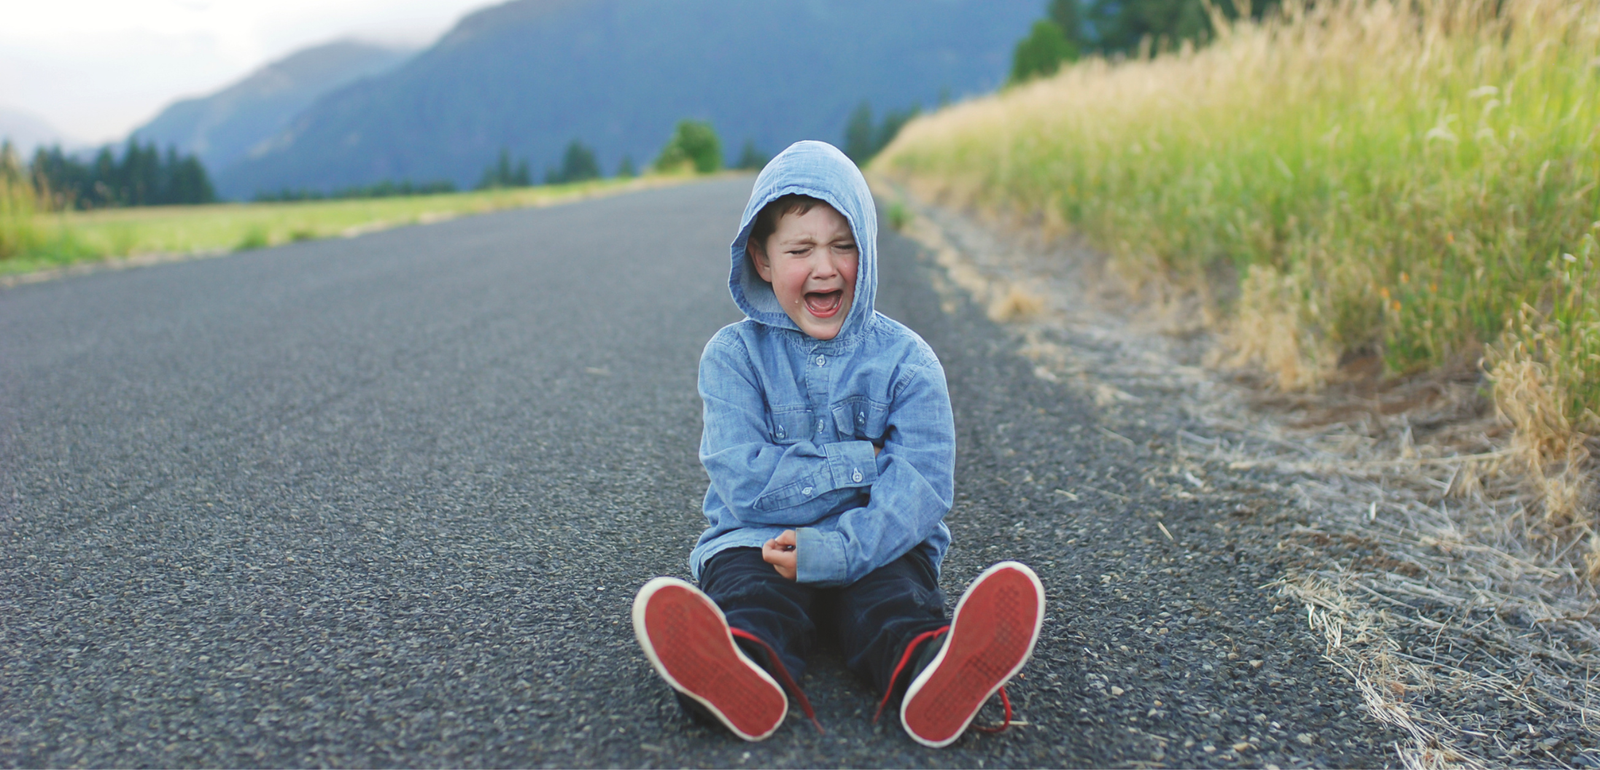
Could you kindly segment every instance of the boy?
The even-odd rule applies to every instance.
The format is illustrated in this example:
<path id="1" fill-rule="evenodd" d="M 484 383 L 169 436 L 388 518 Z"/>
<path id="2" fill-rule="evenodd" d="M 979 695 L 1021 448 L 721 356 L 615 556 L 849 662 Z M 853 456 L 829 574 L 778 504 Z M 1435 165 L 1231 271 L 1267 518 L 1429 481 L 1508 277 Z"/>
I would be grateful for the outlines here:
<path id="1" fill-rule="evenodd" d="M 773 159 L 759 175 L 733 245 L 729 290 L 748 319 L 721 329 L 705 347 L 698 373 L 705 425 L 699 454 L 711 481 L 702 507 L 709 524 L 689 559 L 701 589 L 675 578 L 655 578 L 641 589 L 632 608 L 636 635 L 648 658 L 691 713 L 714 718 L 746 741 L 768 738 L 788 714 L 783 681 L 815 723 L 809 704 L 795 685 L 822 626 L 836 637 L 849 668 L 884 694 L 879 710 L 899 695 L 901 723 L 915 741 L 938 748 L 958 739 L 987 700 L 1029 659 L 1043 618 L 1044 591 L 1033 571 L 1016 562 L 997 563 L 972 583 L 947 621 L 937 574 L 951 535 L 942 521 L 953 499 L 954 425 L 943 370 L 930 348 L 913 331 L 876 312 L 876 212 L 866 182 L 850 159 L 825 142 L 798 142 Z"/>

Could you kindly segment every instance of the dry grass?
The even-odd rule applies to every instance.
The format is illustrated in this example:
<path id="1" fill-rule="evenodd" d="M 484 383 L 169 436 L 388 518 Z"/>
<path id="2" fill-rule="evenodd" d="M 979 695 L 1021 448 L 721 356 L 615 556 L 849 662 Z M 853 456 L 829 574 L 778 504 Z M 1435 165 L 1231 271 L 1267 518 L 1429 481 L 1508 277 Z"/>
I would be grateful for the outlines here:
<path id="1" fill-rule="evenodd" d="M 1600 217 L 1600 5 L 1589 0 L 1336 0 L 1311 4 L 1289 2 L 1279 19 L 1225 26 L 1214 45 L 1118 63 L 1090 59 L 1049 78 L 912 121 L 873 167 L 925 200 L 994 212 L 1056 232 L 1073 231 L 1112 256 L 1108 271 L 1142 297 L 1151 285 L 1183 287 L 1202 298 L 1222 344 L 1211 362 L 1266 371 L 1280 391 L 1315 391 L 1349 377 L 1340 362 L 1373 362 L 1371 376 L 1402 377 L 1469 366 L 1484 356 L 1500 414 L 1517 429 L 1511 448 L 1524 477 L 1514 488 L 1531 505 L 1527 535 L 1600 579 L 1600 543 L 1587 441 L 1600 432 L 1600 271 L 1593 270 Z"/>
<path id="2" fill-rule="evenodd" d="M 26 177 L 25 170 L 13 148 L 7 143 L 0 147 L 0 260 L 36 250 L 44 240 L 35 220 L 36 212 L 43 208 L 38 196 Z"/>
<path id="3" fill-rule="evenodd" d="M 1178 458 L 1200 474 L 1221 464 L 1280 498 L 1294 500 L 1307 522 L 1288 531 L 1278 546 L 1283 578 L 1270 586 L 1305 618 L 1307 632 L 1322 640 L 1326 661 L 1350 674 L 1373 716 L 1409 736 L 1396 752 L 1407 767 L 1561 766 L 1579 754 L 1600 760 L 1591 740 L 1571 740 L 1600 726 L 1600 593 L 1572 554 L 1584 544 L 1550 537 L 1540 491 L 1527 484 L 1522 441 L 1482 390 L 1480 369 L 1463 365 L 1404 380 L 1372 377 L 1382 364 L 1371 357 L 1344 361 L 1315 392 L 1277 390 L 1267 378 L 1242 378 L 1184 363 L 1200 359 L 1207 334 L 1165 335 L 1168 322 L 1129 302 L 1125 285 L 1108 298 L 1098 256 L 1059 238 L 1040 238 L 1038 227 L 996 229 L 907 198 L 901 205 L 913 213 L 905 229 L 937 256 L 940 292 L 964 291 L 982 305 L 1005 287 L 1024 283 L 1046 301 L 1042 314 L 1014 323 L 1019 353 L 1036 364 L 1035 375 L 1051 382 L 1076 383 L 1095 404 L 1108 410 L 1141 401 L 1123 388 L 1162 392 L 1161 405 L 1209 427 L 1209 437 L 1178 430 Z"/>

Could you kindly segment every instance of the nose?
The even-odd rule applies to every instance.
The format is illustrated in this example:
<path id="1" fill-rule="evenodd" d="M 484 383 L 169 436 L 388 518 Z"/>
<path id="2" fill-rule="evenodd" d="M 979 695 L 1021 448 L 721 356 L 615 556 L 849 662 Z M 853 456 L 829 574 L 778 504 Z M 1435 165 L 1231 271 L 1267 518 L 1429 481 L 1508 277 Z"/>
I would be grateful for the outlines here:
<path id="1" fill-rule="evenodd" d="M 813 267 L 812 273 L 814 277 L 824 279 L 833 278 L 839 271 L 837 261 L 837 257 L 833 254 L 831 249 L 819 249 L 819 257 Z"/>

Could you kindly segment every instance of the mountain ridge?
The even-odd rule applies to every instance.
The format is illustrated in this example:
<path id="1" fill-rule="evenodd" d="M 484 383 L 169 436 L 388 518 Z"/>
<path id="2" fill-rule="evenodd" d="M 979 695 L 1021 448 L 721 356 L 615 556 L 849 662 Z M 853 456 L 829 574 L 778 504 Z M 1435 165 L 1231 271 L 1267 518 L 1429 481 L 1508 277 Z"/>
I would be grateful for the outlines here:
<path id="1" fill-rule="evenodd" d="M 340 39 L 302 49 L 262 66 L 224 89 L 204 96 L 180 100 L 167 106 L 155 117 L 131 133 L 138 142 L 155 142 L 159 147 L 176 146 L 181 153 L 197 155 L 213 172 L 231 165 L 248 156 L 249 151 L 274 136 L 317 97 L 358 80 L 393 68 L 415 53 L 409 49 L 373 44 L 351 39 Z"/>
<path id="2" fill-rule="evenodd" d="M 865 100 L 880 110 L 932 105 L 942 97 L 986 92 L 1004 82 L 1012 46 L 1040 12 L 1032 3 L 984 3 L 977 0 L 881 0 L 867 5 L 838 0 L 807 0 L 781 5 L 719 0 L 515 0 L 468 14 L 434 44 L 388 71 L 323 92 L 251 155 L 214 170 L 220 193 L 235 198 L 284 189 L 333 189 L 390 180 L 449 181 L 469 187 L 503 148 L 541 168 L 558 163 L 562 151 L 574 138 L 593 148 L 608 173 L 626 156 L 639 166 L 652 160 L 680 118 L 711 121 L 730 155 L 749 140 L 770 154 L 803 137 L 840 143 L 848 114 Z"/>

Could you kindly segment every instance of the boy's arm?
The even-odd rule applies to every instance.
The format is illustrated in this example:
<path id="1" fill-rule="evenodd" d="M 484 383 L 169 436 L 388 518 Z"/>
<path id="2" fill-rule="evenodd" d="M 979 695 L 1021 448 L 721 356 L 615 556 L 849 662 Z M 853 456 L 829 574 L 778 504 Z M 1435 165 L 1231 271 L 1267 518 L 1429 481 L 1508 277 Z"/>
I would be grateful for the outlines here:
<path id="1" fill-rule="evenodd" d="M 878 478 L 878 464 L 874 462 L 874 445 L 867 441 L 842 441 L 819 446 L 808 439 L 782 446 L 769 440 L 765 403 L 760 387 L 741 349 L 714 341 L 706 349 L 700 362 L 699 387 L 704 404 L 704 427 L 699 454 L 714 490 L 735 517 L 747 524 L 797 526 L 813 523 L 826 516 L 839 501 L 839 496 L 827 494 L 842 489 L 870 487 Z"/>
<path id="2" fill-rule="evenodd" d="M 849 584 L 906 553 L 931 536 L 952 505 L 955 450 L 954 425 L 946 382 L 941 368 L 936 364 L 918 369 L 896 396 L 888 416 L 891 429 L 877 461 L 878 479 L 872 487 L 869 506 L 843 512 L 832 531 L 806 527 L 796 530 L 797 581 L 827 586 Z"/>

